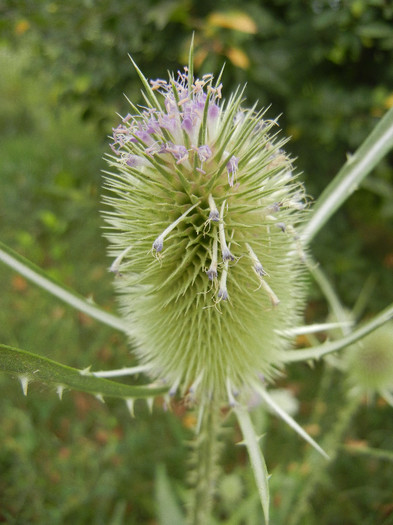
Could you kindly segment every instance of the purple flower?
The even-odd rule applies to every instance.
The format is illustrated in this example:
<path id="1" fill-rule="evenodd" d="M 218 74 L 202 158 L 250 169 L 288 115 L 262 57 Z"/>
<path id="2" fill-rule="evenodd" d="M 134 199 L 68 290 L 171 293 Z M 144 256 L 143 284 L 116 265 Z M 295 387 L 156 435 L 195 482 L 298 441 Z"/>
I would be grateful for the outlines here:
<path id="1" fill-rule="evenodd" d="M 188 159 L 188 151 L 185 146 L 181 145 L 175 145 L 171 143 L 168 143 L 165 148 L 166 152 L 171 153 L 177 161 L 177 165 L 178 164 Z"/>
<path id="2" fill-rule="evenodd" d="M 187 116 L 183 119 L 182 123 L 182 127 L 189 135 L 193 129 L 193 122 L 191 118 L 192 117 Z"/>
<path id="3" fill-rule="evenodd" d="M 198 155 L 199 159 L 201 162 L 202 163 L 209 159 L 212 155 L 212 152 L 209 146 L 207 145 L 203 145 L 199 147 L 198 148 Z"/>
<path id="4" fill-rule="evenodd" d="M 234 180 L 235 175 L 238 169 L 238 164 L 239 158 L 235 156 L 232 156 L 229 160 L 226 166 L 228 174 L 228 182 L 231 187 L 233 186 Z"/>

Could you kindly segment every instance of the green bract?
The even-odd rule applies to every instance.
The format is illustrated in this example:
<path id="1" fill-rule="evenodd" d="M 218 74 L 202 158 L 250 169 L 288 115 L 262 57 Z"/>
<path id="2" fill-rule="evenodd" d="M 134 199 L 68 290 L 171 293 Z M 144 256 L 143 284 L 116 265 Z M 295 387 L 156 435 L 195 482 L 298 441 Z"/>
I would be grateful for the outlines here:
<path id="1" fill-rule="evenodd" d="M 302 277 L 302 252 L 296 231 L 304 216 L 304 192 L 293 173 L 291 161 L 282 149 L 284 141 L 276 138 L 276 122 L 264 119 L 264 111 L 243 108 L 243 91 L 238 89 L 226 102 L 221 99 L 222 85 L 209 74 L 196 81 L 189 68 L 175 78 L 148 82 L 138 70 L 145 88 L 145 107 L 131 105 L 132 111 L 113 132 L 112 155 L 107 157 L 112 170 L 106 178 L 107 195 L 104 202 L 112 209 L 104 214 L 108 225 L 107 236 L 111 243 L 110 253 L 115 259 L 111 269 L 117 273 L 116 285 L 119 292 L 122 312 L 129 326 L 129 335 L 136 340 L 136 350 L 141 362 L 149 366 L 150 376 L 165 380 L 171 387 L 172 395 L 177 391 L 197 401 L 215 400 L 233 403 L 240 392 L 251 393 L 254 385 L 274 375 L 285 360 L 285 351 L 289 344 L 283 333 L 297 323 L 304 303 L 304 281 Z"/>

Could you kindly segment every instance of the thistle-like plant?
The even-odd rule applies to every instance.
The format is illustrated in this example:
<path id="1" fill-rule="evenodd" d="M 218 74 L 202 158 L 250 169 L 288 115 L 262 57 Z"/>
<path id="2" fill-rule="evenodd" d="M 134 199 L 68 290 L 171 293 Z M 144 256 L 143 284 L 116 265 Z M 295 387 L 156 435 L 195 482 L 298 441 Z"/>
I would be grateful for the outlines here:
<path id="1" fill-rule="evenodd" d="M 264 111 L 243 108 L 243 90 L 239 89 L 226 101 L 222 99 L 222 83 L 207 74 L 201 80 L 193 78 L 191 60 L 189 66 L 175 78 L 151 81 L 150 86 L 141 73 L 146 106 L 141 108 L 131 105 L 131 111 L 113 131 L 112 154 L 108 160 L 112 170 L 106 178 L 107 195 L 104 201 L 112 208 L 104 215 L 109 225 L 107 236 L 111 242 L 110 254 L 116 259 L 111 268 L 118 274 L 116 285 L 130 337 L 136 341 L 138 356 L 151 376 L 167 383 L 173 396 L 177 391 L 202 407 L 210 403 L 236 404 L 236 398 L 249 396 L 255 385 L 275 376 L 283 363 L 288 342 L 285 331 L 298 323 L 305 296 L 302 272 L 302 251 L 296 231 L 304 218 L 304 192 L 293 172 L 292 163 L 282 148 L 285 142 L 277 138 L 275 121 L 264 119 Z"/>
<path id="2" fill-rule="evenodd" d="M 295 334 L 320 330 L 326 326 L 301 327 L 301 315 L 305 300 L 305 268 L 311 268 L 314 275 L 319 273 L 308 255 L 307 246 L 322 226 L 378 161 L 393 146 L 393 114 L 391 110 L 322 195 L 311 212 L 306 210 L 304 191 L 293 170 L 292 162 L 283 149 L 285 141 L 277 135 L 277 122 L 267 119 L 264 110 L 248 109 L 244 102 L 244 90 L 240 88 L 225 101 L 220 77 L 215 81 L 212 75 L 194 78 L 192 47 L 188 67 L 168 80 L 148 81 L 134 63 L 144 88 L 144 106 L 136 106 L 130 102 L 130 112 L 113 131 L 108 171 L 105 178 L 106 230 L 121 307 L 122 319 L 108 314 L 49 279 L 38 269 L 3 245 L 0 250 L 0 260 L 80 310 L 126 333 L 132 341 L 140 363 L 137 367 L 106 372 L 79 371 L 30 353 L 3 346 L 0 353 L 0 367 L 19 376 L 25 394 L 30 381 L 37 380 L 53 384 L 61 398 L 64 388 L 74 388 L 93 393 L 100 398 L 116 397 L 125 399 L 131 412 L 136 398 L 145 398 L 151 407 L 156 396 L 164 395 L 168 404 L 174 395 L 182 397 L 198 414 L 191 481 L 194 485 L 194 497 L 189 504 L 189 522 L 208 524 L 217 471 L 223 407 L 229 406 L 236 415 L 250 458 L 267 524 L 269 513 L 268 474 L 248 409 L 251 400 L 258 396 L 278 415 L 320 452 L 325 453 L 271 397 L 267 388 L 287 363 L 320 358 L 356 341 L 391 318 L 393 311 L 392 305 L 366 324 L 344 334 L 341 339 L 311 348 L 296 350 L 289 348 Z M 105 378 L 145 372 L 154 382 L 146 386 L 130 386 Z"/>

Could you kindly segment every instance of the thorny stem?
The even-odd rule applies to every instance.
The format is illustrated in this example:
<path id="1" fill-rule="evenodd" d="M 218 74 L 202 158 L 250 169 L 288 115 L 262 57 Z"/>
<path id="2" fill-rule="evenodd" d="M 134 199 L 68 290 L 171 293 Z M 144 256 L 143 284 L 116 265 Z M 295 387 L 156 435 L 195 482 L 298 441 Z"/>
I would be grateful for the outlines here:
<path id="1" fill-rule="evenodd" d="M 190 525 L 208 525 L 210 522 L 213 499 L 216 487 L 216 482 L 218 474 L 218 461 L 221 445 L 219 441 L 220 435 L 220 415 L 219 408 L 212 402 L 204 406 L 199 432 L 195 439 L 192 459 L 193 463 L 191 472 L 193 488 L 192 495 L 188 510 L 188 519 L 187 523 Z"/>
<path id="2" fill-rule="evenodd" d="M 303 244 L 309 244 L 318 232 L 349 196 L 358 188 L 362 181 L 368 174 L 387 153 L 393 146 L 393 109 L 392 107 L 380 121 L 371 133 L 355 153 L 349 157 L 347 161 L 336 176 L 320 196 L 309 220 L 301 233 L 301 237 Z"/>

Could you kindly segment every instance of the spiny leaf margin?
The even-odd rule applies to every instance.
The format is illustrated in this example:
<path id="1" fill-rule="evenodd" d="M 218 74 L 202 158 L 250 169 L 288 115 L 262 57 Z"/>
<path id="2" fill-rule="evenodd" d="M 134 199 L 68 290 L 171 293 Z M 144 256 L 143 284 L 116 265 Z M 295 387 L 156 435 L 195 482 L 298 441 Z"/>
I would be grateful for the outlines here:
<path id="1" fill-rule="evenodd" d="M 12 374 L 16 375 L 20 378 L 25 378 L 29 382 L 37 381 L 46 384 L 50 384 L 60 387 L 89 393 L 97 396 L 126 399 L 126 400 L 133 399 L 150 398 L 166 394 L 169 388 L 149 385 L 143 386 L 133 386 L 101 378 L 95 377 L 92 372 L 79 370 L 39 355 L 23 350 L 5 345 L 0 345 L 0 370 Z"/>

